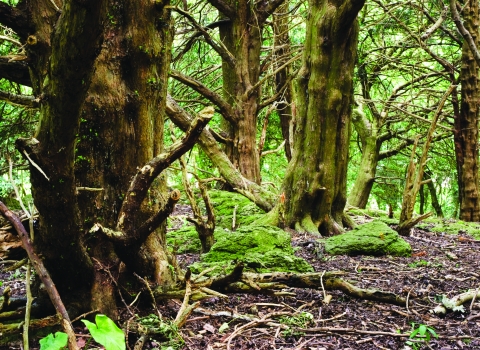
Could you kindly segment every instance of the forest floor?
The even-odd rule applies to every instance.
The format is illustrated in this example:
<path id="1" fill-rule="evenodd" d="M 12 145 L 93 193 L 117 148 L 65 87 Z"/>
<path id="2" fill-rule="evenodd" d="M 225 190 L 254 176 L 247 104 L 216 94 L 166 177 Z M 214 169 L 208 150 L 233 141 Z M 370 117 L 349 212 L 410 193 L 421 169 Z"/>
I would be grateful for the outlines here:
<path id="1" fill-rule="evenodd" d="M 277 349 L 432 349 L 480 349 L 480 303 L 466 303 L 464 312 L 450 312 L 441 317 L 431 312 L 444 296 L 450 298 L 471 289 L 480 288 L 480 242 L 466 235 L 452 235 L 415 229 L 411 237 L 406 238 L 413 248 L 413 257 L 330 256 L 324 254 L 315 237 L 292 232 L 292 245 L 297 249 L 296 254 L 309 262 L 317 272 L 342 270 L 345 274 L 342 278 L 354 282 L 357 287 L 379 289 L 407 297 L 408 306 L 398 306 L 352 298 L 339 291 L 329 291 L 291 288 L 286 290 L 290 295 L 276 296 L 245 294 L 231 294 L 228 299 L 214 298 L 202 301 L 200 307 L 191 314 L 186 324 L 180 331 L 184 344 L 170 342 L 169 347 L 151 340 L 144 343 L 144 349 Z M 3 282 L 2 289 L 10 285 L 15 295 L 23 294 L 25 286 L 20 272 L 6 272 L 0 261 L 0 278 Z M 174 319 L 181 304 L 181 300 L 171 300 L 157 306 L 163 317 Z M 427 333 L 434 334 L 427 343 L 424 338 L 414 338 L 409 346 L 405 343 L 411 339 L 400 334 L 408 333 L 422 325 L 428 326 Z M 198 254 L 178 255 L 178 260 L 184 267 L 198 260 Z M 156 313 L 153 309 L 137 310 L 141 314 Z M 333 297 L 328 304 L 324 303 L 325 293 Z M 76 330 L 79 334 L 85 332 L 80 322 Z M 130 338 L 132 350 L 135 336 L 131 334 Z M 13 345 L 8 349 L 21 349 Z"/>

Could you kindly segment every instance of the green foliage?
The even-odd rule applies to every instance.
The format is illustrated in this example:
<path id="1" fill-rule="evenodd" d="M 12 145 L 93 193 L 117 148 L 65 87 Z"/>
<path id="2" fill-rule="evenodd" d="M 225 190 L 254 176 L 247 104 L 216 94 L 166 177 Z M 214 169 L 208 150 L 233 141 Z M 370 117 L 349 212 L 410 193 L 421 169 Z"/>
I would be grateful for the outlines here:
<path id="1" fill-rule="evenodd" d="M 166 342 L 162 348 L 163 349 L 178 349 L 182 348 L 184 344 L 184 340 L 179 332 L 178 328 L 174 322 L 167 320 L 160 319 L 157 315 L 151 314 L 149 315 L 138 319 L 138 323 L 145 327 L 148 334 L 154 334 L 160 338 L 164 343 L 166 339 Z"/>
<path id="2" fill-rule="evenodd" d="M 431 263 L 425 260 L 421 259 L 421 260 L 413 262 L 408 264 L 409 267 L 414 268 L 424 266 L 429 266 L 430 264 Z"/>
<path id="3" fill-rule="evenodd" d="M 412 331 L 410 334 L 409 338 L 415 341 L 406 341 L 406 344 L 413 348 L 415 350 L 421 349 L 421 344 L 425 343 L 427 345 L 430 341 L 431 337 L 438 338 L 438 336 L 435 331 L 433 327 L 428 326 L 424 324 L 418 324 L 418 328 L 415 328 L 416 323 L 412 323 Z"/>
<path id="4" fill-rule="evenodd" d="M 280 323 L 289 326 L 289 328 L 281 332 L 284 337 L 295 336 L 300 336 L 305 333 L 297 331 L 293 328 L 307 328 L 310 324 L 314 324 L 314 317 L 311 313 L 307 312 L 301 312 L 291 316 L 290 315 L 286 316 L 281 316 L 279 320 Z"/>
<path id="5" fill-rule="evenodd" d="M 124 333 L 111 319 L 104 315 L 97 314 L 95 318 L 96 324 L 86 320 L 82 320 L 96 342 L 104 346 L 106 350 L 125 350 L 126 346 Z M 62 332 L 56 332 L 55 335 L 51 334 L 40 340 L 40 350 L 58 350 L 63 349 L 67 346 L 68 337 L 66 333 Z"/>
<path id="6" fill-rule="evenodd" d="M 40 350 L 58 350 L 66 348 L 68 340 L 68 336 L 66 333 L 62 332 L 56 332 L 55 335 L 51 334 L 40 340 Z"/>
<path id="7" fill-rule="evenodd" d="M 87 320 L 81 320 L 83 322 L 90 332 L 95 341 L 104 346 L 106 350 L 125 350 L 126 347 L 125 342 L 125 336 L 123 332 L 111 319 L 104 315 L 96 315 L 95 320 L 96 324 L 91 322 Z"/>

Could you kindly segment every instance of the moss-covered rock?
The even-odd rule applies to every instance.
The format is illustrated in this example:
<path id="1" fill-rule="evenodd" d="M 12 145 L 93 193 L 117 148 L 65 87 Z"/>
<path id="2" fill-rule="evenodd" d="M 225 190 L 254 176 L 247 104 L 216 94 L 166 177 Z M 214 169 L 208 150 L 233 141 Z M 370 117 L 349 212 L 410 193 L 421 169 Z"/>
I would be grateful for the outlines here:
<path id="1" fill-rule="evenodd" d="M 430 231 L 432 232 L 452 234 L 468 234 L 472 236 L 476 239 L 480 239 L 480 223 L 476 222 L 465 222 L 460 220 L 437 218 L 428 218 L 417 225 L 418 228 Z"/>
<path id="2" fill-rule="evenodd" d="M 201 261 L 190 266 L 192 272 L 197 273 L 202 270 L 213 267 L 218 267 L 224 269 L 226 273 L 230 272 L 234 265 L 233 261 L 243 261 L 247 269 L 251 269 L 258 272 L 279 271 L 284 271 L 307 272 L 313 271 L 312 267 L 304 260 L 295 256 L 292 248 L 290 235 L 286 232 L 276 227 L 270 226 L 247 226 L 237 230 L 237 231 L 226 234 L 219 238 L 210 251 L 202 256 Z"/>
<path id="3" fill-rule="evenodd" d="M 257 207 L 258 206 L 242 195 L 230 192 L 217 190 L 213 190 L 208 193 L 215 209 L 216 221 L 216 226 L 232 229 L 233 213 L 237 206 L 236 215 L 235 226 L 238 227 L 249 225 L 263 215 L 264 211 Z"/>
<path id="4" fill-rule="evenodd" d="M 392 229 L 382 222 L 375 219 L 374 221 L 358 226 L 351 231 L 325 240 L 325 252 L 334 255 L 372 255 L 377 256 L 381 255 L 408 256 L 411 254 L 411 248 L 409 244 L 399 236 L 397 232 Z"/>

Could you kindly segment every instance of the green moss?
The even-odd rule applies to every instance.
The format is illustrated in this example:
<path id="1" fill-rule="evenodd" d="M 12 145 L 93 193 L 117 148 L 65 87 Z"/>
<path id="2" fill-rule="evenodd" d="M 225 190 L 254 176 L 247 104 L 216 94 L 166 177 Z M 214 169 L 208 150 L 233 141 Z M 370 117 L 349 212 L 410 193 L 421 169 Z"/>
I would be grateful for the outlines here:
<path id="1" fill-rule="evenodd" d="M 476 222 L 466 222 L 459 220 L 450 219 L 434 218 L 428 218 L 417 225 L 418 228 L 426 230 L 433 232 L 441 233 L 454 234 L 468 234 L 476 239 L 480 239 L 480 223 Z"/>
<path id="2" fill-rule="evenodd" d="M 399 236 L 398 233 L 380 221 L 376 220 L 369 223 L 363 224 L 344 234 L 332 237 L 325 241 L 325 250 L 328 254 L 337 255 L 372 255 L 377 256 L 381 255 L 408 256 L 411 254 L 411 246 Z"/>
<path id="3" fill-rule="evenodd" d="M 170 250 L 175 250 L 177 254 L 192 253 L 199 253 L 201 249 L 201 243 L 194 225 L 189 225 L 177 230 L 168 232 L 166 235 L 167 245 Z M 222 228 L 215 229 L 214 236 L 217 241 L 230 233 Z"/>
<path id="4" fill-rule="evenodd" d="M 312 267 L 304 260 L 295 256 L 292 248 L 290 235 L 286 232 L 276 227 L 270 226 L 247 226 L 230 233 L 224 233 L 222 237 L 217 237 L 217 241 L 208 253 L 203 255 L 200 263 L 194 264 L 190 267 L 194 273 L 213 266 L 221 268 L 227 273 L 231 271 L 235 264 L 231 261 L 242 261 L 247 268 L 258 272 L 279 271 L 289 271 L 304 272 L 313 271 Z"/>
<path id="5" fill-rule="evenodd" d="M 237 206 L 235 225 L 237 227 L 245 226 L 250 224 L 259 218 L 264 214 L 264 211 L 257 207 L 255 204 L 245 197 L 239 194 L 225 191 L 214 190 L 209 192 L 209 195 L 215 210 L 216 220 L 216 226 L 232 229 L 233 213 Z"/>

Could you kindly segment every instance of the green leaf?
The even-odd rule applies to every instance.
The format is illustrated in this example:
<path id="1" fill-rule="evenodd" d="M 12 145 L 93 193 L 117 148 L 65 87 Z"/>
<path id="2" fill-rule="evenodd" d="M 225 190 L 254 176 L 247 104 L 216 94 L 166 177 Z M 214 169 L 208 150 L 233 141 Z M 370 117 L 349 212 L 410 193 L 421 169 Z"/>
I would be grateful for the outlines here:
<path id="1" fill-rule="evenodd" d="M 218 333 L 222 333 L 228 329 L 229 329 L 229 324 L 227 323 L 223 323 L 220 327 L 218 331 L 220 332 Z"/>
<path id="2" fill-rule="evenodd" d="M 40 350 L 59 350 L 65 348 L 67 344 L 68 339 L 68 335 L 66 333 L 62 332 L 57 332 L 56 331 L 55 336 L 51 333 L 47 336 L 44 338 L 40 340 Z"/>
<path id="3" fill-rule="evenodd" d="M 417 334 L 418 332 L 419 334 L 419 328 L 418 328 L 414 330 L 410 333 L 410 334 L 409 338 L 411 339 L 415 337 Z"/>
<path id="4" fill-rule="evenodd" d="M 434 329 L 430 327 L 428 327 L 428 329 L 429 333 L 435 337 L 436 338 L 438 338 L 438 336 Z"/>
<path id="5" fill-rule="evenodd" d="M 95 341 L 104 346 L 106 350 L 125 350 L 126 347 L 125 342 L 125 337 L 123 332 L 111 319 L 104 315 L 96 315 L 95 322 L 96 320 L 96 324 L 91 322 L 87 320 L 81 320 L 83 322 L 90 332 Z"/>
<path id="6" fill-rule="evenodd" d="M 419 331 L 420 335 L 424 336 L 426 333 L 427 328 L 426 325 L 422 324 L 420 324 L 418 330 L 419 328 Z"/>

